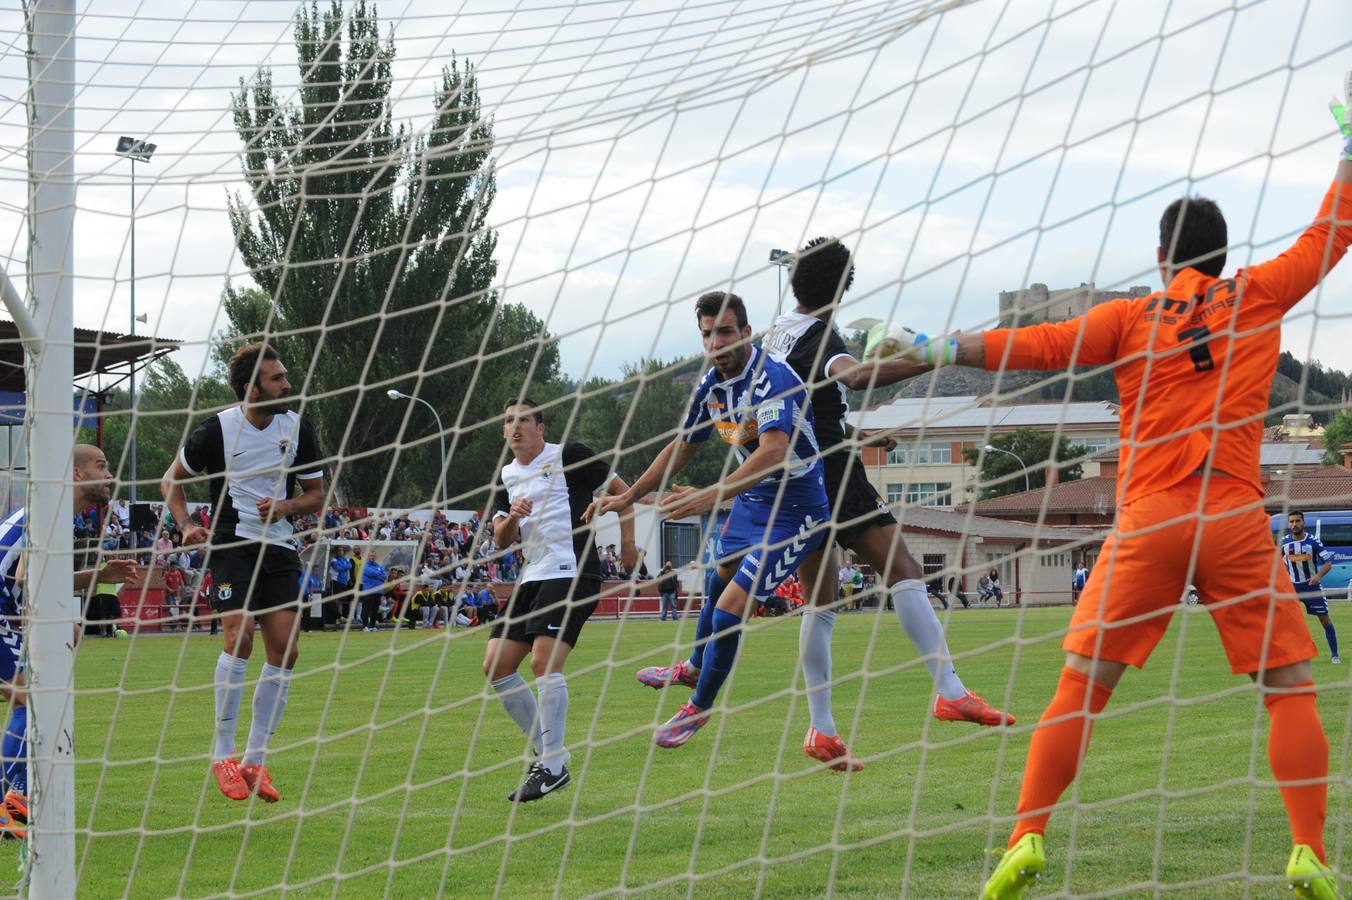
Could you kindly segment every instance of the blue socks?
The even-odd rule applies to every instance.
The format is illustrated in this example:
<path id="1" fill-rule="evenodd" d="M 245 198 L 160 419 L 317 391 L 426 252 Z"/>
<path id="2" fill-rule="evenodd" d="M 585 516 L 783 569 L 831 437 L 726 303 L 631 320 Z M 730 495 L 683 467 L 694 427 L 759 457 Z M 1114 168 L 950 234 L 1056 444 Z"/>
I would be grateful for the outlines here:
<path id="1" fill-rule="evenodd" d="M 17 706 L 12 708 L 11 716 L 0 744 L 0 761 L 3 765 L 3 774 L 7 789 L 26 796 L 28 771 L 26 740 L 28 710 L 26 706 Z"/>
<path id="2" fill-rule="evenodd" d="M 697 623 L 695 647 L 689 659 L 690 665 L 698 670 L 703 669 L 703 659 L 708 638 L 714 633 L 714 617 L 717 601 L 728 584 L 719 578 L 716 567 L 710 570 L 706 578 L 705 591 L 706 599 L 701 609 Z"/>
<path id="3" fill-rule="evenodd" d="M 699 679 L 690 703 L 702 709 L 711 708 L 734 663 L 740 640 L 741 618 L 723 610 L 715 608 L 712 614 L 713 636 L 706 664 L 700 670 Z"/>
<path id="4" fill-rule="evenodd" d="M 1331 656 L 1335 657 L 1339 657 L 1338 641 L 1336 631 L 1333 625 L 1331 624 L 1324 626 L 1324 632 L 1331 652 Z"/>

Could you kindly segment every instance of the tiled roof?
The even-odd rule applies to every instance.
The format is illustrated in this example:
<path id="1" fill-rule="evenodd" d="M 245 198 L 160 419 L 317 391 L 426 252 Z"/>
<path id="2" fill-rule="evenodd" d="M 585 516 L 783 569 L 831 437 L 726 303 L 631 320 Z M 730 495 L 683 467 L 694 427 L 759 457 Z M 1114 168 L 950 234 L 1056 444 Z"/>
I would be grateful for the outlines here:
<path id="1" fill-rule="evenodd" d="M 1089 513 L 1112 516 L 1116 505 L 1116 481 L 1114 477 L 1099 476 L 1057 483 L 1049 489 L 1042 488 L 1014 493 L 991 499 L 978 501 L 973 506 L 979 515 L 1035 515 L 1043 510 L 1044 504 L 1048 513 Z"/>
<path id="2" fill-rule="evenodd" d="M 1328 467 L 1324 469 L 1286 479 L 1273 479 L 1265 484 L 1265 507 L 1272 511 L 1279 511 L 1285 508 L 1320 509 L 1344 509 L 1352 507 L 1352 470 L 1341 467 Z"/>
<path id="3" fill-rule="evenodd" d="M 1002 540 L 1054 542 L 1088 541 L 1101 540 L 1106 534 L 1106 530 L 1080 527 L 1055 527 L 979 516 L 960 511 L 949 511 L 925 507 L 907 507 L 893 510 L 903 528 L 917 528 L 954 534 Z"/>
<path id="4" fill-rule="evenodd" d="M 1088 513 L 1112 516 L 1116 505 L 1116 486 L 1114 477 L 1099 476 L 1055 484 L 1051 489 L 1041 488 L 976 502 L 973 506 L 976 513 L 982 516 L 1039 515 L 1045 509 L 1046 514 Z M 1265 506 L 1271 511 L 1285 508 L 1335 509 L 1352 507 L 1352 470 L 1340 467 L 1327 467 L 1290 478 L 1271 479 L 1264 484 Z"/>

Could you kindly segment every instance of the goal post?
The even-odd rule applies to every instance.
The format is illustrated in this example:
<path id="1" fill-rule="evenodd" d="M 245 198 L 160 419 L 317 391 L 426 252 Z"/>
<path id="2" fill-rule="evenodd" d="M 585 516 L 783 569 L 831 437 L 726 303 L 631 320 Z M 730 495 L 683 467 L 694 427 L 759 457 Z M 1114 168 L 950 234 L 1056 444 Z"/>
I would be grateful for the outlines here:
<path id="1" fill-rule="evenodd" d="M 41 349 L 30 359 L 28 399 L 29 473 L 27 526 L 31 550 L 28 562 L 25 643 L 30 714 L 29 751 L 32 766 L 29 894 L 36 898 L 67 898 L 77 894 L 75 811 L 76 702 L 74 669 L 75 637 L 81 612 L 73 592 L 74 552 L 71 526 L 73 434 L 70 412 L 74 369 L 75 180 L 74 176 L 76 17 L 74 0 L 34 0 L 28 26 L 31 43 L 31 185 L 28 214 L 31 225 L 29 280 L 33 313 L 42 335 Z"/>

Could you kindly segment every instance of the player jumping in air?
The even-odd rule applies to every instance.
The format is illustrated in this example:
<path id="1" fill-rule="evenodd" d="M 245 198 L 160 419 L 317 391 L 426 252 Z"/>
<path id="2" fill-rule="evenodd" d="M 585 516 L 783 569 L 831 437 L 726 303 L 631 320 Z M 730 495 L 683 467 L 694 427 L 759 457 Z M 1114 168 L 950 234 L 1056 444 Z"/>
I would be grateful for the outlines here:
<path id="1" fill-rule="evenodd" d="M 183 545 L 201 544 L 209 537 L 206 529 L 190 520 L 182 482 L 200 475 L 209 475 L 213 508 L 208 565 L 213 576 L 212 604 L 221 621 L 224 640 L 215 671 L 215 719 L 211 771 L 221 792 L 231 800 L 246 800 L 252 791 L 268 803 L 281 799 L 265 764 L 266 749 L 285 711 L 293 670 L 298 657 L 297 632 L 302 567 L 289 516 L 319 513 L 324 501 L 321 457 L 311 425 L 288 407 L 292 389 L 284 366 L 272 347 L 256 342 L 240 348 L 229 360 L 227 375 L 240 404 L 208 418 L 195 429 L 163 477 L 160 487 L 169 511 L 182 526 Z M 251 726 L 242 762 L 235 756 L 235 732 L 247 666 L 252 650 L 256 618 L 259 622 L 267 659 L 254 692 Z"/>
<path id="2" fill-rule="evenodd" d="M 528 560 L 502 617 L 495 621 L 482 666 L 504 708 L 530 741 L 538 759 L 530 767 L 522 784 L 507 797 L 510 802 L 536 801 L 570 783 L 565 737 L 569 695 L 563 669 L 586 621 L 596 607 L 602 587 L 601 562 L 585 517 L 598 492 L 621 493 L 628 486 L 610 471 L 609 464 L 580 443 L 546 443 L 543 413 L 533 401 L 525 399 L 507 406 L 502 434 L 514 459 L 501 469 L 491 502 L 495 544 L 504 551 L 518 544 Z M 621 516 L 621 559 L 628 571 L 637 564 L 633 517 Z M 517 671 L 529 653 L 539 702 Z"/>
<path id="3" fill-rule="evenodd" d="M 1150 296 L 1106 302 L 1069 321 L 951 337 L 912 348 L 917 357 L 937 365 L 953 362 L 993 370 L 1067 370 L 1076 365 L 1112 366 L 1121 401 L 1117 519 L 1075 610 L 1062 646 L 1068 653 L 1055 694 L 1031 738 L 1013 831 L 1002 859 L 983 889 L 984 898 L 1018 898 L 1046 867 L 1043 837 L 1051 811 L 1076 775 L 1096 718 L 1128 666 L 1142 666 L 1164 633 L 1190 576 L 1218 628 L 1232 671 L 1254 677 L 1270 717 L 1268 756 L 1289 818 L 1294 843 L 1286 875 L 1297 896 L 1327 900 L 1337 895 L 1334 877 L 1324 863 L 1328 745 L 1318 713 L 1310 660 L 1317 654 L 1263 514 L 1259 459 L 1263 420 L 1279 353 L 1281 319 L 1341 259 L 1352 239 L 1352 133 L 1341 101 L 1334 110 L 1344 136 L 1342 160 L 1314 223 L 1278 258 L 1222 278 L 1228 237 L 1225 220 L 1215 202 L 1194 196 L 1172 202 L 1161 219 L 1157 258 L 1165 289 Z"/>
<path id="4" fill-rule="evenodd" d="M 0 774 L 4 785 L 3 810 L 0 814 L 0 833 L 22 839 L 28 822 L 27 690 L 21 661 L 23 644 L 21 596 L 25 567 L 24 562 L 26 509 L 21 508 L 10 515 L 0 526 L 0 693 L 10 705 L 10 716 L 0 743 Z M 98 506 L 102 515 L 106 515 L 114 481 L 102 450 L 90 444 L 75 444 L 73 448 L 73 494 L 75 515 L 80 515 L 92 506 Z M 78 591 L 90 590 L 96 583 L 121 583 L 131 577 L 137 566 L 132 558 L 111 559 L 100 568 L 75 571 L 74 584 Z"/>
<path id="5" fill-rule="evenodd" d="M 854 272 L 850 251 L 836 239 L 823 237 L 811 241 L 796 255 L 790 281 L 797 306 L 777 318 L 761 344 L 771 357 L 787 364 L 809 386 L 816 438 L 821 449 L 826 493 L 832 506 L 833 540 L 879 573 L 883 573 L 900 625 L 922 656 L 937 689 L 931 709 L 937 719 L 993 726 L 1016 721 L 967 689 L 953 666 L 941 626 L 928 597 L 921 566 L 908 551 L 894 516 L 865 476 L 862 462 L 849 440 L 860 437 L 844 420 L 848 409 L 845 390 L 867 390 L 897 383 L 931 370 L 928 365 L 901 358 L 862 363 L 852 356 L 831 321 L 842 294 L 852 285 Z M 837 769 L 860 768 L 838 735 L 831 709 L 831 636 L 835 620 L 836 587 L 834 577 L 820 578 L 816 559 L 804 563 L 798 575 L 812 597 L 813 608 L 804 611 L 800 634 L 800 649 L 811 721 L 804 744 L 804 753 Z M 834 572 L 833 554 L 826 554 L 824 570 Z"/>
<path id="6" fill-rule="evenodd" d="M 828 507 L 806 391 L 792 369 L 753 346 L 744 302 L 734 294 L 712 292 L 699 297 L 695 309 L 705 349 L 713 364 L 697 388 L 681 430 L 625 494 L 605 500 L 599 510 L 625 509 L 680 470 L 715 430 L 733 448 L 740 465 L 717 484 L 701 489 L 674 487 L 661 506 L 665 518 L 709 513 L 722 497 L 735 497 L 717 552 L 697 626 L 695 650 L 689 660 L 667 667 L 648 667 L 637 673 L 641 684 L 660 687 L 675 681 L 694 688 L 692 698 L 656 732 L 655 743 L 668 748 L 682 745 L 707 722 L 710 709 L 735 660 L 748 601 L 767 596 L 822 544 Z"/>
<path id="7" fill-rule="evenodd" d="M 1321 542 L 1305 531 L 1304 513 L 1294 510 L 1288 516 L 1289 534 L 1281 541 L 1281 555 L 1299 598 L 1308 614 L 1317 616 L 1324 630 L 1333 663 L 1340 663 L 1337 633 L 1330 618 L 1326 599 L 1321 583 L 1332 567 L 1332 562 Z"/>

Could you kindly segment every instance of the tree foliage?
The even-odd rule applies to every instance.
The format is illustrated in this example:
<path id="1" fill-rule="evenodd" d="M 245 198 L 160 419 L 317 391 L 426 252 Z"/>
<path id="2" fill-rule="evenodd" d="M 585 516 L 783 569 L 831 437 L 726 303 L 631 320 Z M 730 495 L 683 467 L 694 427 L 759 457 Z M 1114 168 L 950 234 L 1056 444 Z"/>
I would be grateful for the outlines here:
<path id="1" fill-rule="evenodd" d="M 1336 415 L 1325 428 L 1324 437 L 1326 450 L 1324 460 L 1327 465 L 1343 465 L 1343 459 L 1341 451 L 1342 446 L 1352 443 L 1352 411 L 1344 410 Z"/>
<path id="2" fill-rule="evenodd" d="M 158 482 L 171 463 L 186 437 L 197 424 L 213 412 L 234 402 L 233 394 L 218 370 L 192 380 L 171 357 L 162 357 L 145 369 L 137 385 L 136 414 L 138 500 L 159 502 Z M 129 479 L 129 393 L 120 388 L 110 392 L 104 407 L 103 444 L 110 468 L 122 482 Z M 194 482 L 188 486 L 189 499 L 200 502 L 210 501 L 205 483 Z M 87 443 L 98 443 L 97 429 L 87 428 L 80 431 L 76 440 Z M 120 489 L 119 496 L 131 496 L 129 491 Z"/>
<path id="3" fill-rule="evenodd" d="M 314 2 L 296 15 L 295 38 L 300 76 L 299 104 L 288 104 L 274 88 L 270 69 L 263 69 L 233 97 L 234 125 L 243 144 L 241 164 L 250 195 L 229 198 L 229 217 L 240 253 L 260 291 L 225 289 L 231 335 L 240 341 L 265 336 L 278 346 L 327 454 L 339 460 L 332 468 L 343 494 L 366 504 L 426 503 L 434 492 L 442 464 L 435 422 L 420 404 L 393 403 L 386 394 L 392 388 L 426 400 L 441 414 L 451 461 L 446 474 L 453 505 L 477 505 L 501 451 L 499 420 L 504 401 L 558 380 L 558 352 L 537 318 L 522 307 L 502 303 L 494 291 L 496 234 L 485 224 L 495 195 L 492 122 L 484 115 L 474 68 L 453 58 L 433 92 L 430 128 L 417 136 L 393 119 L 391 103 L 393 40 L 382 41 L 374 6 L 359 0 L 348 17 L 337 0 L 322 13 Z"/>
<path id="4" fill-rule="evenodd" d="M 979 499 L 988 499 L 1025 490 L 1025 472 L 1029 490 L 1046 486 L 1048 470 L 1055 464 L 1058 471 L 1057 480 L 1061 482 L 1077 480 L 1083 476 L 1083 466 L 1078 462 L 1067 466 L 1056 462 L 1075 458 L 1087 452 L 1084 447 L 1073 445 L 1065 436 L 1056 441 L 1052 434 L 1025 428 L 991 438 L 990 445 L 1007 453 L 984 453 L 978 448 L 969 448 L 963 451 L 968 464 L 975 464 L 981 459 L 980 480 L 983 486 Z"/>
<path id="5" fill-rule="evenodd" d="M 690 402 L 694 385 L 702 373 L 703 356 L 666 363 L 657 359 L 644 359 L 635 364 L 625 364 L 619 381 L 595 377 L 577 388 L 574 396 L 576 411 L 569 437 L 611 457 L 613 470 L 630 483 L 643 472 L 666 444 L 676 436 Z M 731 449 L 720 441 L 709 441 L 674 479 L 675 483 L 705 486 L 719 480 L 724 473 Z"/>

